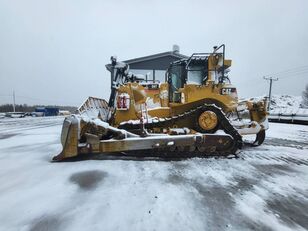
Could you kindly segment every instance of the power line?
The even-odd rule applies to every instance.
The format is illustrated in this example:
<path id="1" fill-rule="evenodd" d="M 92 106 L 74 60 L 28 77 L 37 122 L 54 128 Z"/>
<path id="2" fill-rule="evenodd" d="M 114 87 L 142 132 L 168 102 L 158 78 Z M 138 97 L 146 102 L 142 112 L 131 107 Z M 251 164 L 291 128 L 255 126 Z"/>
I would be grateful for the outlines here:
<path id="1" fill-rule="evenodd" d="M 289 78 L 296 77 L 303 77 L 307 75 L 303 75 L 308 73 L 308 70 L 304 72 L 288 73 L 290 74 L 281 75 L 280 74 L 279 79 Z"/>
<path id="2" fill-rule="evenodd" d="M 308 66 L 300 66 L 302 67 L 297 67 L 293 68 L 283 71 L 278 72 L 271 74 L 264 75 L 264 78 L 273 77 L 279 78 L 279 80 L 281 79 L 297 77 L 298 78 L 306 77 L 306 75 L 303 75 L 308 73 Z M 257 83 L 258 85 L 262 83 L 258 81 L 255 84 L 254 82 L 255 86 Z M 252 81 L 248 79 L 247 79 L 247 81 Z"/>
<path id="3" fill-rule="evenodd" d="M 13 90 L 13 112 L 15 112 L 15 90 Z"/>
<path id="4" fill-rule="evenodd" d="M 266 77 L 277 76 L 289 74 L 299 72 L 304 72 L 308 71 L 308 66 L 306 65 L 307 66 L 302 66 L 293 68 L 278 72 L 266 75 L 264 76 Z"/>
<path id="5" fill-rule="evenodd" d="M 264 77 L 266 76 L 262 77 L 266 80 L 269 80 L 270 85 L 269 88 L 269 94 L 268 99 L 269 97 L 268 108 L 268 112 L 270 109 L 271 98 L 272 86 L 272 82 L 274 81 L 278 81 L 278 78 L 270 77 Z"/>

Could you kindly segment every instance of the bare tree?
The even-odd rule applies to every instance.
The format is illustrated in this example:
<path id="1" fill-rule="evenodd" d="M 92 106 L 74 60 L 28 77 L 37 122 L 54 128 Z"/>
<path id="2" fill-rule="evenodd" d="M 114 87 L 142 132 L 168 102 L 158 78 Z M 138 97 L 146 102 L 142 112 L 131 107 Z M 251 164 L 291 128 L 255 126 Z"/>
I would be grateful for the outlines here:
<path id="1" fill-rule="evenodd" d="M 307 83 L 305 89 L 302 94 L 302 100 L 303 98 L 302 103 L 303 107 L 308 107 L 308 85 Z"/>

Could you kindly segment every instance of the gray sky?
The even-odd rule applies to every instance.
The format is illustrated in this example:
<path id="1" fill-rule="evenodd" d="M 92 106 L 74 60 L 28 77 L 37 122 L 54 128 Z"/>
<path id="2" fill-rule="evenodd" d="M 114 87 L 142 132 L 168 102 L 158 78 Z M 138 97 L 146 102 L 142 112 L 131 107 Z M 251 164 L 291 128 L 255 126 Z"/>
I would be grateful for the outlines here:
<path id="1" fill-rule="evenodd" d="M 226 56 L 234 61 L 229 75 L 236 86 L 241 97 L 256 96 L 268 93 L 268 85 L 261 76 L 303 66 L 308 66 L 308 0 L 279 0 L 237 1 L 157 0 L 153 1 L 131 0 L 104 1 L 42 0 L 0 0 L 0 103 L 12 102 L 10 96 L 14 88 L 17 96 L 16 103 L 78 105 L 89 95 L 109 99 L 109 72 L 104 68 L 111 55 L 116 55 L 121 60 L 129 59 L 171 50 L 173 44 L 180 45 L 180 53 L 188 55 L 194 52 L 210 52 L 214 45 L 226 44 Z M 283 78 L 274 84 L 273 93 L 300 95 L 308 81 L 308 72 Z"/>

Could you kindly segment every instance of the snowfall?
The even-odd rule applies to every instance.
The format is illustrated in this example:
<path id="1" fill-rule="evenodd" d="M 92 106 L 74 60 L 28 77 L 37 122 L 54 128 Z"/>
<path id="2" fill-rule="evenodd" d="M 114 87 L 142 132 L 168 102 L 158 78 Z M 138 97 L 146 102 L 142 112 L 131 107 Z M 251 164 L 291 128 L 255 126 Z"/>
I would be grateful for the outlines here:
<path id="1" fill-rule="evenodd" d="M 55 163 L 51 162 L 52 157 L 61 151 L 60 136 L 63 117 L 40 118 L 0 119 L 0 231 L 29 230 L 33 231 L 54 230 L 180 230 L 308 230 L 308 126 L 271 123 L 264 144 L 258 147 L 244 147 L 236 158 L 196 158 L 168 161 L 159 159 L 117 158 L 93 158 L 80 161 Z"/>

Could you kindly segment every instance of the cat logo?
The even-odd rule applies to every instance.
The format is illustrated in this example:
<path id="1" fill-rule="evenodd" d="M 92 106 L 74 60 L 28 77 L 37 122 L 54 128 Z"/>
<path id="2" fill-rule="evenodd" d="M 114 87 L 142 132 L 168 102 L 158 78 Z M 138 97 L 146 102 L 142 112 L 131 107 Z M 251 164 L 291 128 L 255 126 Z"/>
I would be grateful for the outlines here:
<path id="1" fill-rule="evenodd" d="M 221 95 L 230 95 L 232 91 L 232 89 L 230 88 L 222 88 L 221 91 Z"/>

